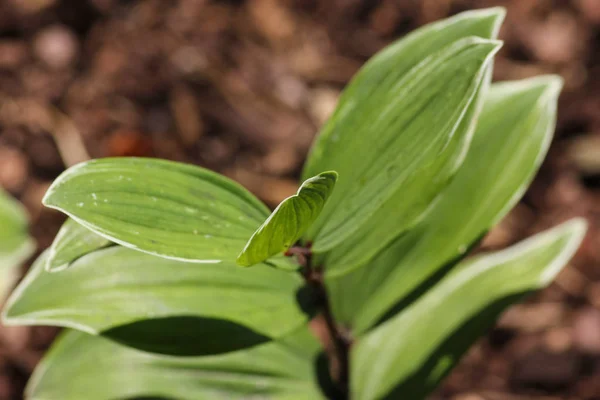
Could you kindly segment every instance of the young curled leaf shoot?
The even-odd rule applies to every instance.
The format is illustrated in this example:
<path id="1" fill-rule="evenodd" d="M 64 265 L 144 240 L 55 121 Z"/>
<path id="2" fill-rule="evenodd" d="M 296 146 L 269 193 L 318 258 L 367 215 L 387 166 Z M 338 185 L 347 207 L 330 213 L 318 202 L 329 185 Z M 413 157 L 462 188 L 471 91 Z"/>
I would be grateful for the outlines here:
<path id="1" fill-rule="evenodd" d="M 242 266 L 251 266 L 279 253 L 285 251 L 297 241 L 318 217 L 331 194 L 337 181 L 338 175 L 336 171 L 326 171 L 306 180 L 301 186 L 296 194 L 285 199 L 256 231 L 251 237 L 237 259 L 237 263 Z"/>

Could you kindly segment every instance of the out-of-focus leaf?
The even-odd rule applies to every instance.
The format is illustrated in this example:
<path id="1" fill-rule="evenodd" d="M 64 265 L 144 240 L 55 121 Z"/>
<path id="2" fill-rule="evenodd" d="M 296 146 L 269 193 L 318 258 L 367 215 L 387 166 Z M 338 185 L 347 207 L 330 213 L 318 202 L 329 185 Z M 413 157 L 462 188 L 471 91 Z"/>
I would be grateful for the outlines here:
<path id="1" fill-rule="evenodd" d="M 199 265 L 156 257 L 119 246 L 114 246 L 91 253 L 77 260 L 71 267 L 59 273 L 49 273 L 44 270 L 47 253 L 41 256 L 7 302 L 3 316 L 4 322 L 11 325 L 52 325 L 70 327 L 93 334 L 101 334 L 126 344 L 157 353 L 188 355 L 217 354 L 255 345 L 287 334 L 307 321 L 310 308 L 301 276 L 260 264 L 252 269 L 241 269 L 232 262 L 223 262 L 217 265 Z"/>
<path id="2" fill-rule="evenodd" d="M 128 158 L 107 158 L 94 160 L 71 167 L 54 181 L 43 200 L 45 205 L 63 211 L 84 226 L 118 244 L 162 257 L 191 262 L 205 262 L 234 261 L 248 238 L 269 214 L 269 210 L 252 195 L 238 184 L 216 173 L 194 166 L 156 159 Z"/>
<path id="3" fill-rule="evenodd" d="M 68 268 L 74 261 L 81 257 L 98 249 L 110 246 L 112 242 L 105 238 L 86 228 L 74 220 L 70 218 L 65 221 L 54 240 L 52 244 L 45 268 L 47 271 L 54 272 Z"/>
<path id="4" fill-rule="evenodd" d="M 28 233 L 28 219 L 26 211 L 17 201 L 12 198 L 0 188 L 0 269 L 12 268 L 18 265 L 31 255 L 35 247 L 35 245 Z"/>
<path id="5" fill-rule="evenodd" d="M 386 232 L 389 241 L 416 222 L 460 164 L 470 139 L 469 119 L 476 115 L 476 107 L 471 107 L 488 68 L 491 58 L 499 46 L 498 42 L 465 37 L 470 35 L 495 36 L 504 13 L 500 8 L 473 12 L 421 29 L 386 49 L 371 59 L 347 87 L 334 114 L 322 130 L 314 146 L 304 171 L 305 178 L 323 170 L 336 170 L 343 177 L 353 177 L 340 182 L 323 212 L 308 232 L 307 239 L 314 242 L 313 251 L 321 254 L 345 241 L 373 218 L 394 219 L 393 229 Z M 394 214 L 384 213 L 380 208 L 392 202 Z"/>
<path id="6" fill-rule="evenodd" d="M 562 84 L 558 77 L 548 76 L 493 85 L 485 104 L 467 157 L 455 177 L 420 224 L 397 240 L 369 262 L 342 276 L 325 275 L 334 313 L 338 319 L 360 334 L 381 320 L 386 313 L 404 307 L 446 273 L 449 267 L 513 207 L 522 195 L 532 179 L 545 155 L 554 130 L 557 99 Z M 328 260 L 347 266 L 353 261 L 339 253 Z"/>
<path id="7" fill-rule="evenodd" d="M 35 243 L 28 233 L 28 218 L 25 209 L 0 188 L 0 298 L 4 299 L 7 293 L 13 286 L 18 277 L 18 267 L 28 258 L 31 256 L 35 249 Z"/>
<path id="8" fill-rule="evenodd" d="M 199 357 L 174 357 L 151 354 L 128 348 L 105 339 L 74 331 L 65 332 L 51 348 L 35 371 L 26 389 L 26 397 L 31 400 L 59 399 L 64 400 L 91 400 L 152 398 L 157 400 L 268 399 L 289 400 L 324 399 L 315 377 L 314 364 L 320 346 L 304 327 L 293 337 L 224 355 Z"/>
<path id="9" fill-rule="evenodd" d="M 321 173 L 305 181 L 301 186 L 296 194 L 285 199 L 250 238 L 237 260 L 238 265 L 250 266 L 263 261 L 286 250 L 298 240 L 319 215 L 333 190 L 338 176 L 336 172 L 330 171 Z"/>
<path id="10" fill-rule="evenodd" d="M 501 311 L 499 305 L 506 306 L 509 299 L 514 302 L 516 297 L 544 287 L 551 282 L 576 251 L 585 233 L 586 223 L 581 219 L 575 219 L 530 238 L 504 251 L 476 257 L 461 264 L 438 284 L 405 310 L 359 339 L 351 351 L 351 391 L 353 400 L 365 400 L 387 398 L 408 398 L 416 400 L 423 399 L 473 341 L 490 327 L 494 317 Z M 459 340 L 450 340 L 457 332 L 463 333 Z"/>

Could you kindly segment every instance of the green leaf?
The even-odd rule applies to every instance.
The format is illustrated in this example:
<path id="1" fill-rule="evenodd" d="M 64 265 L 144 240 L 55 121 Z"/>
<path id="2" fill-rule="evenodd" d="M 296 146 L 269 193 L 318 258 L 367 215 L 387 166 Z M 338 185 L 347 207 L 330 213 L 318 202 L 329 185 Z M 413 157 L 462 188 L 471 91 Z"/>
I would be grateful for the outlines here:
<path id="1" fill-rule="evenodd" d="M 35 248 L 35 243 L 28 233 L 28 217 L 25 209 L 16 201 L 0 188 L 0 271 L 3 271 L 12 276 L 13 273 L 12 269 L 18 266 L 32 254 Z M 12 279 L 10 283 L 7 282 L 7 286 L 12 286 Z"/>
<path id="2" fill-rule="evenodd" d="M 251 234 L 269 214 L 268 209 L 240 185 L 220 175 L 198 167 L 163 160 L 135 158 L 107 158 L 87 162 L 74 166 L 57 178 L 42 201 L 47 206 L 62 211 L 87 228 L 112 241 L 127 247 L 163 257 L 191 262 L 212 263 L 224 260 L 233 261 Z"/>
<path id="3" fill-rule="evenodd" d="M 561 80 L 553 75 L 520 81 L 495 84 L 488 95 L 469 151 L 463 164 L 450 184 L 443 192 L 425 218 L 413 229 L 399 238 L 369 262 L 344 275 L 336 276 L 326 269 L 326 283 L 336 318 L 359 334 L 365 331 L 385 317 L 386 313 L 404 307 L 441 277 L 480 238 L 514 206 L 527 188 L 545 155 L 554 130 L 557 99 L 561 86 Z M 346 266 L 352 265 L 352 260 L 344 257 L 342 253 L 331 255 L 328 261 Z"/>
<path id="4" fill-rule="evenodd" d="M 198 265 L 156 257 L 119 246 L 115 246 L 93 252 L 75 261 L 72 267 L 58 273 L 45 272 L 47 252 L 40 257 L 9 299 L 3 313 L 4 323 L 12 325 L 54 325 L 74 328 L 93 334 L 101 334 L 135 347 L 158 353 L 195 355 L 221 353 L 255 345 L 287 334 L 306 322 L 311 308 L 306 297 L 308 293 L 301 276 L 260 264 L 252 269 L 241 269 L 232 262 L 223 262 L 218 265 Z"/>
<path id="5" fill-rule="evenodd" d="M 321 253 L 339 245 L 371 219 L 386 202 L 394 202 L 395 222 L 394 231 L 389 233 L 392 238 L 415 223 L 460 164 L 470 139 L 469 124 L 464 120 L 474 116 L 474 110 L 470 108 L 488 69 L 492 57 L 499 47 L 499 42 L 465 37 L 470 35 L 495 36 L 504 13 L 500 8 L 477 12 L 472 12 L 422 29 L 382 51 L 366 64 L 346 89 L 334 114 L 322 130 L 314 146 L 304 171 L 305 178 L 323 170 L 335 170 L 343 176 L 353 177 L 340 182 L 323 212 L 308 232 L 307 239 L 314 242 L 313 252 Z"/>
<path id="6" fill-rule="evenodd" d="M 19 276 L 19 271 L 18 267 L 28 258 L 32 255 L 35 249 L 35 241 L 28 235 L 28 217 L 24 208 L 16 201 L 0 188 L 0 301 L 4 300 L 6 296 L 13 287 Z"/>
<path id="7" fill-rule="evenodd" d="M 54 272 L 63 270 L 69 267 L 74 261 L 87 254 L 102 248 L 112 245 L 114 243 L 86 228 L 74 220 L 69 218 L 65 221 L 54 240 L 51 247 L 45 268 L 50 272 Z"/>
<path id="8" fill-rule="evenodd" d="M 148 398 L 170 400 L 237 399 L 285 399 L 290 400 L 323 399 L 314 375 L 314 364 L 319 345 L 305 328 L 292 338 L 281 342 L 273 342 L 250 349 L 224 355 L 205 357 L 173 357 L 150 354 L 116 344 L 100 337 L 96 337 L 73 331 L 62 333 L 36 369 L 26 389 L 26 398 L 32 400 L 60 399 L 65 400 L 92 400 Z"/>
<path id="9" fill-rule="evenodd" d="M 285 199 L 250 238 L 237 260 L 238 265 L 249 266 L 261 262 L 272 256 L 285 251 L 299 239 L 319 215 L 333 190 L 338 176 L 335 171 L 321 173 L 305 181 L 301 186 L 296 194 Z"/>
<path id="10" fill-rule="evenodd" d="M 461 264 L 443 280 L 408 308 L 358 340 L 351 351 L 351 391 L 353 399 L 360 400 L 387 398 L 399 398 L 422 399 L 431 387 L 457 360 L 457 356 L 490 327 L 492 320 L 486 310 L 491 306 L 497 315 L 500 310 L 497 304 L 507 305 L 507 299 L 513 301 L 518 297 L 548 285 L 576 251 L 585 233 L 586 224 L 584 219 L 575 219 L 530 238 L 504 251 L 475 257 Z M 446 341 L 468 324 L 470 329 L 468 338 L 463 336 L 458 342 Z"/>

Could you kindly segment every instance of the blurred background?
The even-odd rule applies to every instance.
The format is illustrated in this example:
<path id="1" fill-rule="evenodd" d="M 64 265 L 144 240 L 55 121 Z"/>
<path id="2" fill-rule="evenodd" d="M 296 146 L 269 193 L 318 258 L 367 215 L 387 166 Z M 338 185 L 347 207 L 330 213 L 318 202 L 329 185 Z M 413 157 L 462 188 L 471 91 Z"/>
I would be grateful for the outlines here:
<path id="1" fill-rule="evenodd" d="M 567 82 L 560 100 L 558 128 L 549 156 L 523 201 L 482 242 L 485 249 L 501 248 L 573 216 L 586 216 L 591 224 L 588 235 L 576 257 L 550 288 L 508 311 L 493 330 L 475 346 L 435 397 L 465 400 L 498 399 L 600 399 L 600 0 L 140 0 L 0 0 L 0 185 L 22 201 L 31 214 L 33 234 L 41 250 L 50 244 L 64 217 L 42 207 L 40 201 L 50 182 L 67 167 L 84 159 L 108 156 L 151 156 L 199 164 L 236 179 L 272 206 L 296 190 L 299 173 L 313 137 L 335 106 L 340 91 L 365 60 L 387 44 L 420 25 L 469 9 L 501 5 L 509 11 L 500 36 L 506 43 L 497 60 L 494 80 L 518 79 L 545 73 L 559 73 Z M 56 331 L 48 328 L 0 327 L 0 399 L 20 399 L 24 384 Z"/>

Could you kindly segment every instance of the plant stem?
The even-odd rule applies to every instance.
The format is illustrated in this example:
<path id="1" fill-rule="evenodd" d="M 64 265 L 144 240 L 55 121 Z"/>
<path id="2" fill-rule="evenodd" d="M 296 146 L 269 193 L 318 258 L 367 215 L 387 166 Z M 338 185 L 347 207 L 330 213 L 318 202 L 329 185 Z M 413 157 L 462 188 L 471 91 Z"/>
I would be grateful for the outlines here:
<path id="1" fill-rule="evenodd" d="M 326 337 L 319 337 L 325 349 L 331 349 L 328 352 L 330 372 L 332 379 L 340 393 L 343 399 L 347 399 L 349 395 L 349 352 L 352 342 L 350 338 L 342 328 L 338 326 L 332 313 L 329 300 L 323 278 L 322 267 L 312 265 L 312 254 L 309 247 L 292 247 L 285 254 L 289 256 L 295 255 L 302 268 L 302 274 L 308 284 L 312 286 L 315 290 L 318 302 L 321 307 L 321 313 L 322 321 L 326 331 Z"/>
<path id="2" fill-rule="evenodd" d="M 349 389 L 349 357 L 350 343 L 337 325 L 332 313 L 324 286 L 322 284 L 324 302 L 323 303 L 322 314 L 331 340 L 333 344 L 335 361 L 337 365 L 337 375 L 335 378 L 337 385 L 346 398 L 348 397 Z"/>

